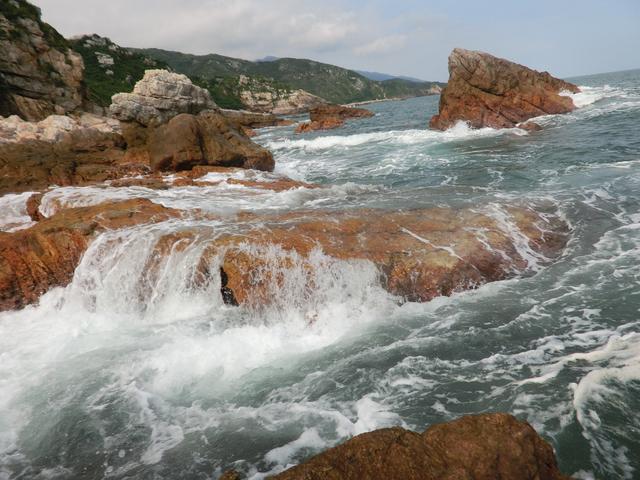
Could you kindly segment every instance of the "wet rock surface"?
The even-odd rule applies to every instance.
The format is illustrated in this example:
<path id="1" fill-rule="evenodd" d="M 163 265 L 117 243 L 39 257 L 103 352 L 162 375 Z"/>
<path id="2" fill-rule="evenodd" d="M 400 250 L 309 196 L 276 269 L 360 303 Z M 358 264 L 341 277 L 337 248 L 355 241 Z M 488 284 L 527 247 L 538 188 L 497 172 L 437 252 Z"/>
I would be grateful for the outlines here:
<path id="1" fill-rule="evenodd" d="M 296 129 L 296 133 L 303 133 L 312 131 L 332 129 L 340 127 L 349 119 L 374 117 L 374 113 L 368 110 L 361 108 L 347 107 L 339 105 L 326 104 L 315 107 L 309 110 L 310 121 L 300 124 Z"/>
<path id="2" fill-rule="evenodd" d="M 460 121 L 468 122 L 472 128 L 490 127 L 495 128 L 510 128 L 531 118 L 543 115 L 566 113 L 576 109 L 572 99 L 560 94 L 563 92 L 578 93 L 578 87 L 566 81 L 553 77 L 547 72 L 539 72 L 501 58 L 482 52 L 458 49 L 453 50 L 449 58 L 449 80 L 441 95 L 438 115 L 434 116 L 430 121 L 430 128 L 444 130 L 451 127 Z"/>
<path id="3" fill-rule="evenodd" d="M 326 451 L 301 464 L 271 478 L 275 480 L 442 480 L 447 479 L 500 480 L 571 480 L 559 471 L 553 449 L 528 423 L 520 421 L 508 414 L 497 413 L 463 417 L 451 422 L 434 425 L 421 434 L 396 427 L 374 431 L 357 436 L 343 444 Z M 234 478 L 233 473 L 229 473 L 227 478 Z"/>
<path id="4" fill-rule="evenodd" d="M 166 220 L 179 215 L 177 211 L 163 207 L 144 199 L 135 199 L 119 202 L 110 202 L 91 207 L 68 209 L 38 223 L 30 228 L 12 233 L 0 233 L 0 310 L 10 310 L 20 308 L 37 301 L 42 294 L 54 287 L 67 285 L 71 280 L 82 255 L 95 235 L 101 231 Z"/>

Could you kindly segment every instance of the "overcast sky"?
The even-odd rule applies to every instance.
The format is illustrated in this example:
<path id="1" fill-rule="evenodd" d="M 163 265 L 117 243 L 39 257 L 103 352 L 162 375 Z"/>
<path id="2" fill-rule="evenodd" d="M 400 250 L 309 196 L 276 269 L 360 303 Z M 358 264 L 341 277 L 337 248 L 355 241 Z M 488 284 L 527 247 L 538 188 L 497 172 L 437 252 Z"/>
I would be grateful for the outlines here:
<path id="1" fill-rule="evenodd" d="M 91 33 L 107 36 L 120 45 L 134 47 L 155 47 L 198 54 L 215 53 L 254 60 L 267 55 L 309 58 L 350 68 L 413 76 L 428 80 L 447 80 L 447 56 L 453 47 L 483 50 L 562 77 L 635 68 L 640 68 L 640 0 L 502 0 L 492 1 L 470 0 L 319 0 L 34 0 L 42 9 L 44 19 L 66 36 Z"/>

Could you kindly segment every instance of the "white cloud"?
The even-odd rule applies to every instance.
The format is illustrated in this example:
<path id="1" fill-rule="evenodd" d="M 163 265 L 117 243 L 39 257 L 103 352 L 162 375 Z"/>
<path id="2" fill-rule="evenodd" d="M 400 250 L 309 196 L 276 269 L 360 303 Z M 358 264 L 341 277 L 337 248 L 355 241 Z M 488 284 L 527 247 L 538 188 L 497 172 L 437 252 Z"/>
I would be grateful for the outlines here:
<path id="1" fill-rule="evenodd" d="M 389 35 L 372 41 L 363 45 L 357 47 L 353 50 L 356 55 L 376 55 L 388 53 L 396 51 L 405 46 L 407 39 L 406 35 L 395 34 L 397 35 Z"/>

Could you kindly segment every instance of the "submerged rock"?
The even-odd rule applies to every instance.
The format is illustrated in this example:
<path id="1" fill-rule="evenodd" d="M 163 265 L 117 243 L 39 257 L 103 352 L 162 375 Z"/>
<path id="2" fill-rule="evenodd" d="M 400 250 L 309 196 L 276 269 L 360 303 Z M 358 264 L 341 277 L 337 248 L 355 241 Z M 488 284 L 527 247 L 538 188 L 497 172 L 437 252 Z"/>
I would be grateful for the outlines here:
<path id="1" fill-rule="evenodd" d="M 144 126 L 157 125 L 165 123 L 177 115 L 182 113 L 197 114 L 205 110 L 213 110 L 217 108 L 208 91 L 193 84 L 187 76 L 163 70 L 147 70 L 143 78 L 135 85 L 132 93 L 118 93 L 112 97 L 112 103 L 109 109 L 111 115 L 122 121 L 134 121 Z"/>
<path id="2" fill-rule="evenodd" d="M 374 116 L 374 113 L 368 110 L 360 108 L 347 107 L 340 105 L 325 104 L 314 107 L 309 112 L 311 121 L 299 124 L 296 129 L 296 133 L 303 133 L 311 131 L 331 129 L 341 127 L 347 119 L 358 118 L 366 118 Z"/>
<path id="3" fill-rule="evenodd" d="M 438 115 L 431 118 L 430 128 L 444 130 L 451 127 L 459 121 L 468 122 L 472 128 L 488 127 L 495 128 L 510 128 L 533 117 L 549 114 L 568 113 L 576 108 L 570 97 L 562 95 L 561 92 L 578 93 L 578 87 L 566 81 L 553 77 L 547 72 L 539 72 L 501 58 L 482 52 L 465 50 L 456 48 L 449 57 L 449 80 L 441 95 Z"/>
<path id="4" fill-rule="evenodd" d="M 432 480 L 571 480 L 560 472 L 552 447 L 527 423 L 507 414 L 497 413 L 461 417 L 455 421 L 434 425 L 421 434 L 397 427 L 378 430 L 359 435 L 341 445 L 328 450 L 280 474 L 270 477 L 274 480 Z"/>
<path id="5" fill-rule="evenodd" d="M 163 207 L 145 199 L 135 199 L 126 201 L 105 203 L 95 206 L 65 210 L 26 229 L 11 233 L 0 232 L 0 310 L 16 309 L 37 301 L 40 296 L 53 287 L 67 285 L 71 280 L 82 255 L 96 233 L 106 229 L 123 228 L 138 224 L 162 221 L 180 215 L 177 211 Z"/>
<path id="6" fill-rule="evenodd" d="M 18 115 L 25 119 L 33 121 L 41 120 L 52 114 L 63 114 L 79 109 L 85 100 L 83 83 L 84 65 L 81 56 L 70 49 L 66 40 L 53 28 L 41 20 L 41 14 L 38 8 L 24 0 L 3 0 L 0 4 L 0 80 L 0 116 Z"/>
<path id="7" fill-rule="evenodd" d="M 379 269 L 381 284 L 391 293 L 406 301 L 427 301 L 436 297 L 475 288 L 485 283 L 508 278 L 538 266 L 530 263 L 532 258 L 541 264 L 549 262 L 561 252 L 567 241 L 568 226 L 556 216 L 539 214 L 529 209 L 509 207 L 493 216 L 473 210 L 457 210 L 442 208 L 401 212 L 390 212 L 369 210 L 338 212 L 298 212 L 269 217 L 261 215 L 259 228 L 249 221 L 246 231 L 239 229 L 237 235 L 220 235 L 205 253 L 204 258 L 218 256 L 227 279 L 226 286 L 237 303 L 258 307 L 271 303 L 283 284 L 288 270 L 301 265 L 309 288 L 313 290 L 313 266 L 310 260 L 313 252 L 318 249 L 331 258 L 350 261 L 369 260 Z M 269 246 L 277 246 L 283 253 L 274 258 Z"/>

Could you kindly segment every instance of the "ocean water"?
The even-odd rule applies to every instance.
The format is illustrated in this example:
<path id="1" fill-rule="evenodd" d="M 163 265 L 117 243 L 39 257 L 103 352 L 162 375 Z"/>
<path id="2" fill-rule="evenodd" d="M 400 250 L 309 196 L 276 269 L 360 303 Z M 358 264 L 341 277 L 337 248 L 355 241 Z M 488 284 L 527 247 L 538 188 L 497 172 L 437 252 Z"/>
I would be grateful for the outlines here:
<path id="1" fill-rule="evenodd" d="M 291 127 L 263 129 L 255 140 L 273 150 L 277 163 L 275 174 L 240 172 L 233 176 L 263 181 L 282 175 L 328 186 L 324 189 L 302 188 L 276 193 L 224 182 L 225 177 L 210 174 L 206 179 L 223 183 L 158 191 L 142 188 L 67 187 L 49 190 L 40 209 L 49 216 L 62 206 L 87 205 L 110 199 L 141 197 L 185 211 L 196 208 L 217 214 L 215 221 L 188 218 L 104 233 L 88 248 L 70 286 L 49 291 L 36 306 L 0 314 L 0 479 L 210 479 L 233 467 L 259 480 L 353 435 L 394 424 L 417 430 L 467 414 L 506 410 L 531 423 L 555 448 L 562 471 L 582 479 L 640 479 L 640 123 L 640 70 L 572 79 L 584 88 L 573 100 L 580 108 L 568 115 L 541 117 L 542 132 L 471 130 L 461 124 L 446 132 L 426 131 L 428 120 L 437 110 L 438 96 L 369 105 L 377 115 L 329 132 L 294 136 Z M 482 208 L 499 216 L 501 206 L 515 203 L 533 206 L 553 204 L 573 229 L 564 255 L 549 266 L 532 265 L 532 273 L 424 304 L 399 302 L 380 287 L 377 270 L 367 262 L 339 262 L 316 252 L 313 259 L 316 290 L 310 294 L 300 287 L 295 262 L 273 306 L 261 310 L 224 306 L 216 280 L 196 288 L 191 281 L 197 260 L 208 241 L 233 227 L 237 211 L 265 213 L 305 209 L 327 210 L 360 207 L 391 209 L 442 206 Z M 144 275 L 155 244 L 163 234 L 197 229 L 197 239 L 160 260 L 155 276 Z M 0 228 L 11 230 L 31 225 L 24 206 L 28 194 L 0 197 Z M 262 253 L 274 257 L 288 254 L 275 247 Z"/>

